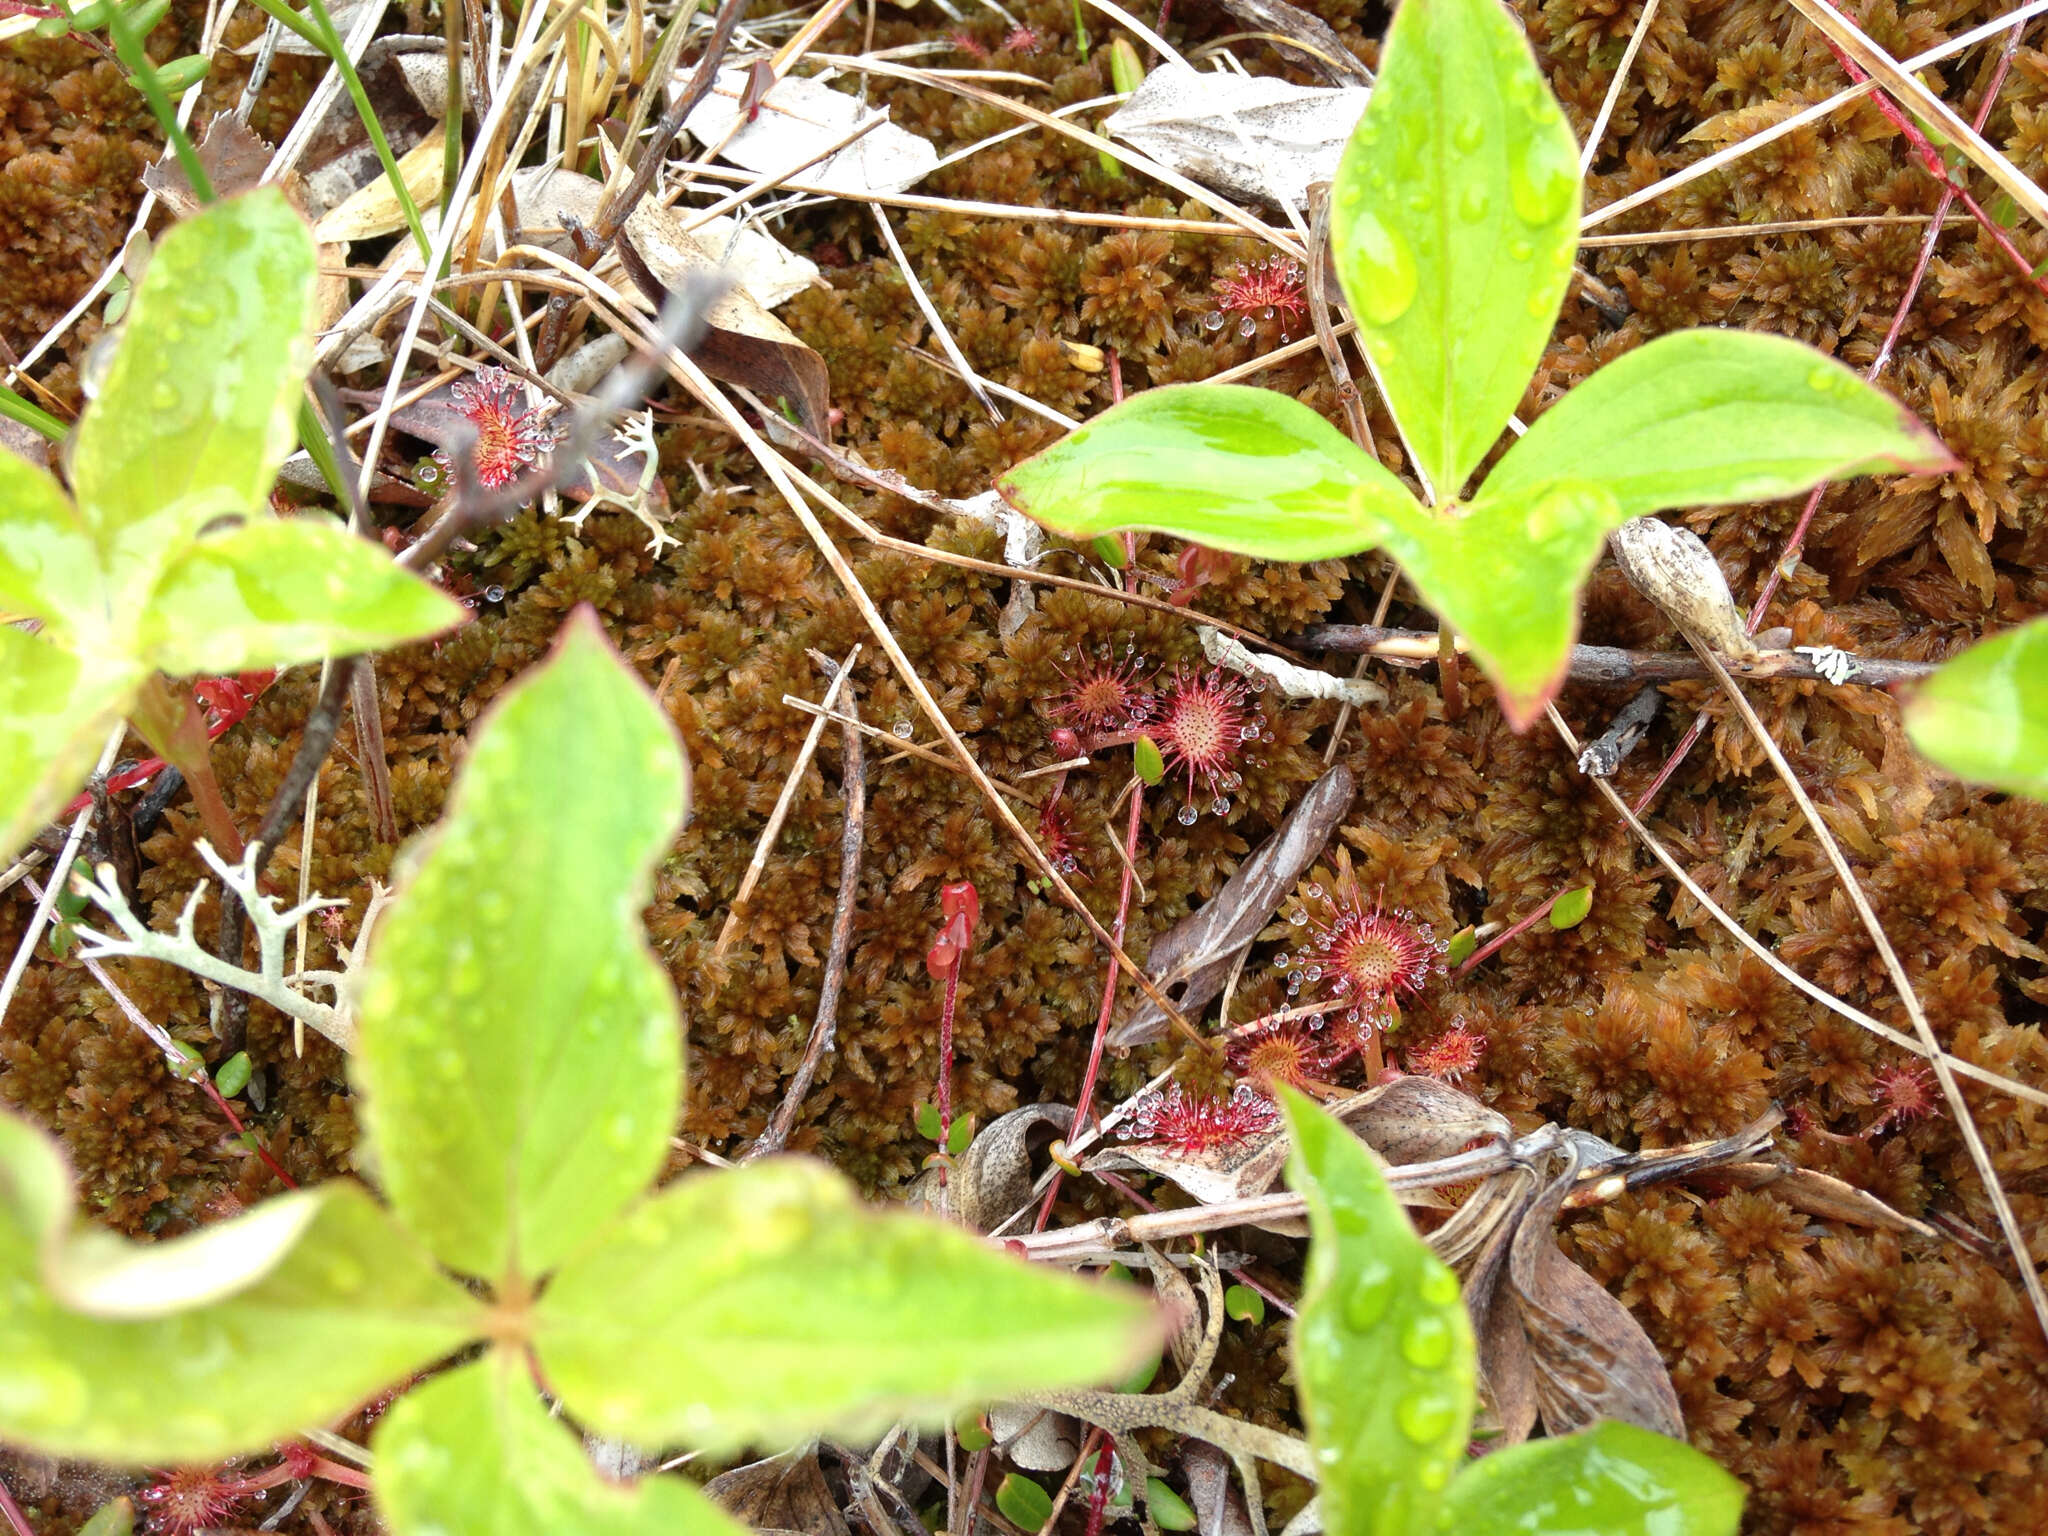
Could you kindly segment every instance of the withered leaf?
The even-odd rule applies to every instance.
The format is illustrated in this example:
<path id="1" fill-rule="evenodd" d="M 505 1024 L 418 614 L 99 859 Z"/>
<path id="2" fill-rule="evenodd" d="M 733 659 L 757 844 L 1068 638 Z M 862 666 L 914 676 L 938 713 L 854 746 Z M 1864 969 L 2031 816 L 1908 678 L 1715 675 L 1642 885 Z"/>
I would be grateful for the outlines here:
<path id="1" fill-rule="evenodd" d="M 820 1465 L 815 1445 L 806 1445 L 786 1453 L 744 1465 L 713 1478 L 704 1487 L 704 1492 L 734 1517 L 757 1531 L 780 1529 L 807 1533 L 811 1536 L 851 1536 Z"/>
<path id="2" fill-rule="evenodd" d="M 1660 1353 L 1627 1309 L 1558 1249 L 1553 1229 L 1556 1218 L 1579 1173 L 1579 1147 L 1567 1140 L 1561 1168 L 1531 1202 L 1516 1231 L 1510 1252 L 1508 1282 L 1519 1306 L 1534 1365 L 1537 1400 L 1546 1432 L 1561 1436 L 1602 1419 L 1617 1419 L 1676 1438 L 1684 1438 L 1682 1412 Z"/>
<path id="3" fill-rule="evenodd" d="M 1032 1199 L 1033 1162 L 1055 1139 L 1066 1136 L 1072 1127 L 1073 1110 L 1069 1105 L 1041 1104 L 1024 1106 L 1000 1116 L 976 1135 L 969 1147 L 952 1168 L 946 1188 L 948 1205 L 954 1217 L 976 1232 L 988 1232 Z"/>
<path id="4" fill-rule="evenodd" d="M 1391 1165 L 1430 1162 L 1464 1151 L 1474 1140 L 1497 1140 L 1513 1134 L 1508 1119 L 1455 1087 L 1431 1077 L 1413 1075 L 1395 1079 L 1332 1107 L 1332 1111 Z"/>
<path id="5" fill-rule="evenodd" d="M 999 1402 L 990 1407 L 987 1418 L 998 1451 L 1013 1465 L 1025 1471 L 1066 1471 L 1080 1452 L 1080 1430 L 1076 1419 L 1029 1404 Z"/>
<path id="6" fill-rule="evenodd" d="M 1189 1502 L 1196 1515 L 1198 1536 L 1253 1536 L 1253 1526 L 1244 1497 L 1233 1476 L 1231 1459 L 1220 1449 L 1202 1440 L 1185 1441 L 1181 1462 L 1188 1488 Z"/>
<path id="7" fill-rule="evenodd" d="M 1354 785 L 1349 770 L 1339 763 L 1311 785 L 1276 833 L 1249 856 L 1212 900 L 1176 924 L 1152 944 L 1145 967 L 1159 987 L 1174 997 L 1183 1014 L 1196 1014 L 1221 991 L 1238 954 L 1252 943 L 1292 888 L 1322 852 L 1351 803 Z M 1146 1043 L 1164 1036 L 1167 1021 L 1156 1005 L 1144 998 L 1109 1034 L 1109 1044 L 1120 1048 Z"/>

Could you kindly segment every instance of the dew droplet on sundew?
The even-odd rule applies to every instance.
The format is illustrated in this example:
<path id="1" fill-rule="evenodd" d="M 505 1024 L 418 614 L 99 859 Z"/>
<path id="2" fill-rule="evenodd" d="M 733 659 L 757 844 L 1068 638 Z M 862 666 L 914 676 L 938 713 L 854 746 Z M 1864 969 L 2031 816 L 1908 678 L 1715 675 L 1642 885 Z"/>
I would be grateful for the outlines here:
<path id="1" fill-rule="evenodd" d="M 1177 814 L 1177 820 L 1184 826 L 1193 826 L 1199 818 L 1199 814 L 1192 803 L 1182 805 Z"/>
<path id="2" fill-rule="evenodd" d="M 1240 336 L 1246 338 L 1252 337 L 1256 332 L 1256 324 L 1251 316 L 1247 315 L 1240 319 L 1237 329 Z"/>
<path id="3" fill-rule="evenodd" d="M 893 734 L 900 739 L 908 740 L 912 737 L 914 728 L 909 721 L 897 721 L 893 727 Z"/>
<path id="4" fill-rule="evenodd" d="M 1213 332 L 1221 329 L 1225 322 L 1225 317 L 1220 310 L 1212 310 L 1203 316 L 1201 323 L 1206 330 Z"/>

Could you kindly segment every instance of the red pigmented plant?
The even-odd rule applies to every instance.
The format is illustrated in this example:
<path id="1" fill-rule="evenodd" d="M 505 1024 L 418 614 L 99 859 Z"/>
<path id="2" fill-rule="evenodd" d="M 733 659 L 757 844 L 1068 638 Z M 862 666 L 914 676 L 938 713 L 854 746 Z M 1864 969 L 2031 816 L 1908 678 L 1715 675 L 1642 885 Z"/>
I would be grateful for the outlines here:
<path id="1" fill-rule="evenodd" d="M 1249 700 L 1251 689 L 1244 679 L 1214 667 L 1203 670 L 1180 668 L 1161 697 L 1155 718 L 1145 727 L 1172 771 L 1186 774 L 1187 800 L 1177 818 L 1185 825 L 1192 825 L 1198 816 L 1194 801 L 1198 788 L 1212 794 L 1211 812 L 1221 816 L 1229 811 L 1228 793 L 1243 782 L 1237 768 L 1249 745 L 1266 734 L 1260 716 Z"/>
<path id="2" fill-rule="evenodd" d="M 1187 1155 L 1238 1145 L 1256 1136 L 1278 1131 L 1281 1121 L 1276 1103 L 1248 1085 L 1240 1084 L 1228 1098 L 1193 1097 L 1175 1083 L 1164 1092 L 1152 1090 L 1137 1099 L 1117 1132 L 1123 1140 L 1159 1142 Z"/>
<path id="3" fill-rule="evenodd" d="M 516 380 L 502 368 L 485 365 L 470 379 L 456 383 L 452 390 L 457 412 L 473 425 L 477 434 L 469 452 L 479 482 L 486 488 L 501 488 L 538 463 L 557 440 L 554 430 L 540 421 L 540 412 L 525 405 Z M 452 474 L 454 465 L 444 449 L 433 457 Z"/>
<path id="4" fill-rule="evenodd" d="M 945 1147 L 952 1122 L 951 1093 L 954 1025 L 960 966 L 971 944 L 973 931 L 978 921 L 978 892 L 971 882 L 949 883 L 941 888 L 942 928 L 924 957 L 929 975 L 945 982 L 940 1031 L 941 1064 L 937 1087 L 937 1104 L 940 1120 L 940 1145 Z"/>
<path id="5" fill-rule="evenodd" d="M 1231 1039 L 1225 1053 L 1231 1069 L 1270 1095 L 1279 1084 L 1305 1091 L 1318 1083 L 1330 1064 L 1325 1041 L 1296 1019 L 1273 1019 Z"/>
<path id="6" fill-rule="evenodd" d="M 222 1525 L 237 1506 L 288 1483 L 317 1477 L 366 1491 L 370 1481 L 360 1470 L 337 1463 L 302 1442 L 286 1442 L 278 1447 L 280 1461 L 268 1468 L 243 1476 L 231 1463 L 212 1467 L 185 1467 L 167 1471 L 134 1495 L 147 1513 L 147 1528 L 160 1536 L 186 1536 Z"/>
<path id="7" fill-rule="evenodd" d="M 1042 40 L 1036 29 L 1023 25 L 1012 27 L 1002 43 L 1003 49 L 1013 54 L 1023 56 L 1034 55 L 1039 52 Z"/>
<path id="8" fill-rule="evenodd" d="M 1454 1085 L 1477 1068 L 1485 1053 L 1488 1043 L 1485 1037 L 1461 1021 L 1449 1029 L 1408 1051 L 1403 1058 L 1408 1071 L 1414 1075 L 1431 1077 Z"/>
<path id="9" fill-rule="evenodd" d="M 1041 849 L 1052 867 L 1062 875 L 1070 877 L 1080 875 L 1081 869 L 1078 853 L 1078 841 L 1071 824 L 1071 816 L 1062 797 L 1056 794 L 1045 803 L 1038 818 L 1037 835 Z"/>
<path id="10" fill-rule="evenodd" d="M 1305 980 L 1321 983 L 1333 1006 L 1376 1011 L 1405 994 L 1417 993 L 1432 977 L 1443 974 L 1446 944 L 1437 939 L 1431 926 L 1400 910 L 1386 911 L 1377 899 L 1368 912 L 1355 886 L 1337 892 L 1330 919 L 1316 923 L 1312 943 L 1313 954 L 1304 970 Z M 1320 885 L 1307 888 L 1311 898 L 1322 895 Z"/>
<path id="11" fill-rule="evenodd" d="M 1902 1065 L 1887 1065 L 1875 1073 L 1874 1099 L 1882 1108 L 1880 1115 L 1862 1134 L 1866 1138 L 1873 1138 L 1885 1131 L 1903 1126 L 1932 1114 L 1939 1106 L 1939 1098 L 1931 1072 L 1925 1067 Z"/>
<path id="12" fill-rule="evenodd" d="M 1203 318 L 1206 329 L 1219 331 L 1231 315 L 1237 316 L 1238 335 L 1248 338 L 1255 334 L 1259 322 L 1280 319 L 1284 336 L 1289 325 L 1305 316 L 1306 303 L 1303 293 L 1304 272 L 1299 262 L 1275 257 L 1237 265 L 1235 277 L 1224 282 L 1215 294 L 1218 307 Z"/>
<path id="13" fill-rule="evenodd" d="M 1045 713 L 1082 737 L 1124 731 L 1147 720 L 1153 708 L 1153 695 L 1142 680 L 1145 658 L 1134 656 L 1128 646 L 1122 661 L 1095 656 L 1071 671 L 1063 667 L 1058 671 L 1066 687 L 1045 704 Z"/>

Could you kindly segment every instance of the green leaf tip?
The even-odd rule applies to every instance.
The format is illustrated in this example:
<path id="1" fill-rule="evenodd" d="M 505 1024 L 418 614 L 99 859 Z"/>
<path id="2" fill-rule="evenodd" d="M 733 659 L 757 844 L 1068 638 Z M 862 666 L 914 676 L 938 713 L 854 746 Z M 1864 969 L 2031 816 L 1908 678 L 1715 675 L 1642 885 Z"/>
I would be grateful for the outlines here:
<path id="1" fill-rule="evenodd" d="M 1931 761 L 1963 778 L 2048 802 L 2048 618 L 2039 618 L 1979 642 L 1949 661 L 1910 695 L 1904 708 L 1904 723 L 1911 742 Z"/>
<path id="2" fill-rule="evenodd" d="M 1309 1438 L 1322 1474 L 1319 1495 L 1326 1530 L 1352 1536 L 1398 1536 L 1435 1529 L 1435 1514 L 1466 1449 L 1474 1401 L 1475 1345 L 1457 1280 L 1416 1235 L 1368 1149 L 1343 1124 L 1296 1092 L 1282 1090 L 1283 1105 L 1295 1147 L 1288 1177 L 1307 1203 L 1312 1239 L 1292 1345 L 1295 1379 Z"/>
<path id="3" fill-rule="evenodd" d="M 1623 1422 L 1607 1421 L 1567 1436 L 1541 1439 L 1497 1450 L 1470 1464 L 1452 1485 L 1442 1511 L 1443 1528 L 1467 1536 L 1727 1536 L 1737 1533 L 1746 1491 L 1734 1477 L 1689 1445 Z"/>
<path id="4" fill-rule="evenodd" d="M 394 1209 L 453 1270 L 489 1278 L 541 1275 L 639 1195 L 663 1163 L 681 1091 L 680 1021 L 670 978 L 650 951 L 639 916 L 651 890 L 651 871 L 686 812 L 688 775 L 677 734 L 643 683 L 613 651 L 590 609 L 578 609 L 565 626 L 551 655 L 516 682 L 480 723 L 444 820 L 430 836 L 397 906 L 379 929 L 359 1000 L 359 1047 L 351 1065 L 364 1094 L 363 1119 Z"/>
<path id="5" fill-rule="evenodd" d="M 640 1445 L 683 1443 L 706 1448 L 785 1444 L 821 1431 L 856 1436 L 905 1416 L 939 1424 L 960 1408 L 1056 1387 L 1107 1383 L 1159 1344 L 1160 1330 L 1150 1308 L 1128 1289 L 1090 1284 L 1023 1263 L 950 1226 L 921 1216 L 869 1211 L 838 1174 L 802 1158 L 776 1158 L 714 1175 L 690 1175 L 645 1200 L 560 1268 L 536 1308 L 533 1348 L 545 1377 L 580 1423 Z"/>
<path id="6" fill-rule="evenodd" d="M 1331 238 L 1339 277 L 1379 384 L 1438 502 L 1450 502 L 1506 426 L 1550 337 L 1572 270 L 1580 202 L 1578 148 L 1519 26 L 1494 0 L 1402 0 L 1385 41 L 1381 72 L 1366 109 L 1345 149 L 1332 190 Z"/>
<path id="7" fill-rule="evenodd" d="M 1167 533 L 1218 549 L 1270 559 L 1309 561 L 1357 553 L 1381 542 L 1383 508 L 1415 505 L 1397 478 L 1308 407 L 1277 392 L 1245 386 L 1189 384 L 1143 390 L 997 478 L 997 488 L 1011 504 L 1058 534 L 1081 540 L 1132 528 Z"/>

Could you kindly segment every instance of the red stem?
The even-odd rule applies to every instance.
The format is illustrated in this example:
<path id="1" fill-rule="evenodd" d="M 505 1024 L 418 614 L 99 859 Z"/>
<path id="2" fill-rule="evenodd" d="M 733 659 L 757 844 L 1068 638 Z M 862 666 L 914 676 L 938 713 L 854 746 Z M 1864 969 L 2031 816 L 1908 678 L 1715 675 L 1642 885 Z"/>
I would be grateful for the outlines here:
<path id="1" fill-rule="evenodd" d="M 296 1189 L 300 1187 L 263 1146 L 261 1139 L 251 1134 L 202 1067 L 191 1080 L 204 1091 L 230 1123 L 238 1135 L 244 1138 L 287 1189 Z"/>
<path id="2" fill-rule="evenodd" d="M 1114 952 L 1109 959 L 1098 1020 L 1076 1106 L 1070 1137 L 1078 1137 L 1087 1126 L 1109 1023 L 1112 1015 L 1120 966 Z M 1117 913 L 1112 934 L 1119 949 L 1123 943 L 1135 872 L 1135 859 L 1141 827 L 1143 780 L 1133 779 Z M 1063 1174 L 1056 1169 L 1032 1230 L 1043 1232 L 1059 1195 Z"/>
<path id="3" fill-rule="evenodd" d="M 0 1515 L 4 1515 L 7 1524 L 17 1536 L 36 1536 L 34 1529 L 29 1523 L 25 1514 L 8 1489 L 4 1481 L 0 1479 Z"/>
<path id="4" fill-rule="evenodd" d="M 942 1150 L 947 1147 L 952 1117 L 951 1100 L 951 1078 L 953 1069 L 955 1008 L 962 960 L 965 956 L 957 956 L 947 973 L 940 1028 L 941 1065 L 937 1087 L 937 1099 L 941 1125 L 939 1143 Z"/>
<path id="5" fill-rule="evenodd" d="M 1114 1459 L 1114 1441 L 1105 1436 L 1095 1465 L 1084 1536 L 1098 1536 L 1102 1526 L 1107 1499 L 1113 1479 L 1110 1475 Z"/>

